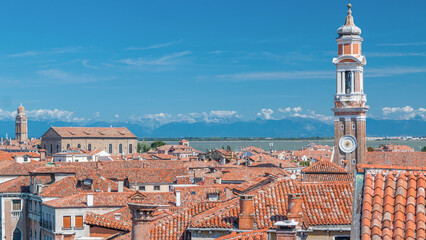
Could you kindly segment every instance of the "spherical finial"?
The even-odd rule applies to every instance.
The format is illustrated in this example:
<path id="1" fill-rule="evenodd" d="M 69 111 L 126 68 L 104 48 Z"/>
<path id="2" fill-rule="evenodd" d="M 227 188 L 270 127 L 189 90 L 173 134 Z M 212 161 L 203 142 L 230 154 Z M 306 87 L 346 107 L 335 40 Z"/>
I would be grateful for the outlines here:
<path id="1" fill-rule="evenodd" d="M 348 3 L 347 7 L 350 9 L 352 7 L 351 3 Z"/>

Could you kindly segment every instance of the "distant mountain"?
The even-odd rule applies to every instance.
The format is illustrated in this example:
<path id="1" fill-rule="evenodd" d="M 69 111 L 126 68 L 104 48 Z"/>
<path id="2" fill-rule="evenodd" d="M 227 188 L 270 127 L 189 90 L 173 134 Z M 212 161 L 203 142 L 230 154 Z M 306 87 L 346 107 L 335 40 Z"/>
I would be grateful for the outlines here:
<path id="1" fill-rule="evenodd" d="M 82 123 L 55 121 L 29 121 L 29 137 L 39 137 L 52 126 L 78 126 L 101 127 L 107 127 L 111 126 L 118 127 L 126 127 L 139 137 L 239 137 L 330 137 L 334 135 L 333 125 L 325 123 L 319 120 L 303 118 L 288 118 L 280 120 L 264 120 L 242 121 L 230 123 L 215 123 L 199 122 L 195 123 L 177 122 L 166 124 L 154 129 L 146 127 L 141 123 L 117 122 L 100 122 Z M 367 136 L 426 136 L 426 121 L 418 120 L 387 120 L 367 119 Z M 14 121 L 0 121 L 0 136 L 4 137 L 6 133 L 10 136 L 14 137 Z"/>

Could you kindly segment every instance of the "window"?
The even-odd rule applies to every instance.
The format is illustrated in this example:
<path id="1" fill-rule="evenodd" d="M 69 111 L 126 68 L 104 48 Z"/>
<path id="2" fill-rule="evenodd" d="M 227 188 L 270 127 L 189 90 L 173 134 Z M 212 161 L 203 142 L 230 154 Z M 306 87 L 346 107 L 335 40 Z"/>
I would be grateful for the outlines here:
<path id="1" fill-rule="evenodd" d="M 60 147 L 58 143 L 56 146 L 56 152 L 59 152 L 59 149 Z"/>
<path id="2" fill-rule="evenodd" d="M 29 201 L 28 205 L 29 211 L 32 211 L 32 202 L 34 201 L 30 200 Z"/>
<path id="3" fill-rule="evenodd" d="M 145 189 L 146 191 L 145 186 L 139 186 L 139 190 L 141 191 L 145 191 Z"/>
<path id="4" fill-rule="evenodd" d="M 129 144 L 129 153 L 133 153 L 132 150 L 133 147 L 132 144 Z"/>
<path id="5" fill-rule="evenodd" d="M 53 146 L 54 145 L 50 144 L 50 153 L 53 153 Z"/>
<path id="6" fill-rule="evenodd" d="M 81 144 L 78 144 L 77 147 L 79 149 L 81 149 Z"/>
<path id="7" fill-rule="evenodd" d="M 112 144 L 109 144 L 109 153 L 112 154 Z"/>
<path id="8" fill-rule="evenodd" d="M 82 229 L 83 227 L 83 216 L 75 216 L 75 228 Z"/>
<path id="9" fill-rule="evenodd" d="M 91 144 L 88 144 L 88 151 L 92 151 L 92 147 Z"/>
<path id="10" fill-rule="evenodd" d="M 63 216 L 63 229 L 71 229 L 71 216 Z"/>
<path id="11" fill-rule="evenodd" d="M 335 235 L 334 240 L 350 240 L 350 236 L 336 236 Z"/>
<path id="12" fill-rule="evenodd" d="M 355 130 L 356 129 L 356 125 L 354 124 L 352 124 L 352 130 Z"/>
<path id="13" fill-rule="evenodd" d="M 121 219 L 121 213 L 114 213 L 114 219 L 119 220 Z"/>
<path id="14" fill-rule="evenodd" d="M 351 93 L 352 85 L 351 87 L 352 83 L 352 75 L 351 71 L 345 71 L 345 92 L 346 94 L 350 94 Z"/>
<path id="15" fill-rule="evenodd" d="M 155 191 L 159 191 L 160 190 L 160 186 L 159 185 L 155 185 L 154 188 Z"/>
<path id="16" fill-rule="evenodd" d="M 71 148 L 70 147 L 70 144 L 67 144 L 67 149 Z"/>
<path id="17" fill-rule="evenodd" d="M 22 207 L 21 204 L 21 200 L 12 200 L 12 211 L 19 211 L 23 210 L 20 208 Z"/>
<path id="18" fill-rule="evenodd" d="M 22 234 L 20 229 L 18 228 L 16 228 L 13 232 L 13 240 L 21 240 L 22 238 Z"/>
<path id="19" fill-rule="evenodd" d="M 119 152 L 120 154 L 123 153 L 122 148 L 122 144 L 119 144 Z"/>

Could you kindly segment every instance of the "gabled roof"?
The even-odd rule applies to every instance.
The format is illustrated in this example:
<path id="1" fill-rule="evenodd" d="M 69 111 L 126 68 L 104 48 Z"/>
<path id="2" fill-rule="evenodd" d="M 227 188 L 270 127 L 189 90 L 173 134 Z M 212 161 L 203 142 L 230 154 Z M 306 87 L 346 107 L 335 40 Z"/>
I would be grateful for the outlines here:
<path id="1" fill-rule="evenodd" d="M 132 227 L 132 225 L 124 221 L 117 220 L 93 213 L 87 213 L 85 217 L 84 223 L 93 226 L 98 226 L 116 230 L 129 231 L 131 231 Z"/>
<path id="2" fill-rule="evenodd" d="M 350 225 L 351 221 L 352 198 L 353 186 L 351 182 L 306 183 L 301 183 L 294 180 L 281 180 L 248 193 L 254 195 L 255 221 L 259 229 L 266 228 L 274 228 L 274 222 L 285 220 L 287 217 L 287 194 L 292 193 L 301 193 L 303 197 L 303 202 L 302 206 L 304 218 L 304 224 L 308 226 L 329 225 Z M 238 224 L 238 218 L 240 211 L 240 207 L 238 198 L 234 198 L 209 210 L 198 215 L 192 219 L 191 227 L 198 228 L 223 228 L 234 229 Z"/>
<path id="3" fill-rule="evenodd" d="M 261 230 L 256 230 L 245 232 L 239 233 L 233 232 L 230 234 L 217 238 L 215 239 L 218 240 L 225 240 L 229 239 L 238 240 L 267 240 L 268 238 L 267 229 L 259 229 Z"/>
<path id="4" fill-rule="evenodd" d="M 402 166 L 421 167 L 426 166 L 426 152 L 367 152 L 366 161 L 367 164 L 374 164 L 379 165 L 383 164 L 397 166 Z"/>
<path id="5" fill-rule="evenodd" d="M 47 131 L 52 130 L 57 133 L 60 137 L 67 138 L 132 138 L 136 139 L 136 136 L 125 127 L 113 127 L 115 128 L 109 127 L 52 127 Z"/>
<path id="6" fill-rule="evenodd" d="M 322 160 L 315 163 L 310 166 L 303 169 L 302 172 L 305 173 L 340 173 L 345 174 L 347 173 L 345 169 L 341 167 L 334 163 L 328 161 Z"/>
<path id="7" fill-rule="evenodd" d="M 191 239 L 186 230 L 193 216 L 206 211 L 219 204 L 215 202 L 204 202 L 202 203 L 198 203 L 177 212 L 152 223 L 152 227 L 150 230 L 150 240 L 165 239 Z"/>

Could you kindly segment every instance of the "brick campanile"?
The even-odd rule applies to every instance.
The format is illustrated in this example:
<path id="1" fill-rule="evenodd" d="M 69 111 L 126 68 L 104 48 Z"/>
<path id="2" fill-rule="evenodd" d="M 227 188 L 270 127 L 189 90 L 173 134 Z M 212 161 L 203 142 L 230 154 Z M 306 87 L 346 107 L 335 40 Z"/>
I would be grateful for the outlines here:
<path id="1" fill-rule="evenodd" d="M 334 108 L 331 109 L 334 113 L 334 130 L 335 134 L 334 153 L 333 162 L 343 167 L 349 172 L 353 173 L 355 169 L 356 164 L 365 163 L 366 155 L 366 113 L 369 109 L 366 105 L 366 95 L 363 88 L 363 67 L 366 63 L 366 58 L 361 53 L 361 46 L 363 39 L 360 35 L 362 30 L 356 26 L 352 17 L 351 4 L 348 4 L 348 9 L 345 24 L 338 29 L 338 37 L 336 40 L 338 44 L 338 56 L 333 58 L 333 62 L 336 66 L 336 93 L 334 96 Z"/>
<path id="2" fill-rule="evenodd" d="M 28 137 L 27 116 L 25 112 L 25 108 L 21 104 L 18 108 L 17 111 L 18 111 L 17 115 L 15 119 L 15 140 L 17 140 L 20 142 L 26 141 L 28 138 Z"/>

